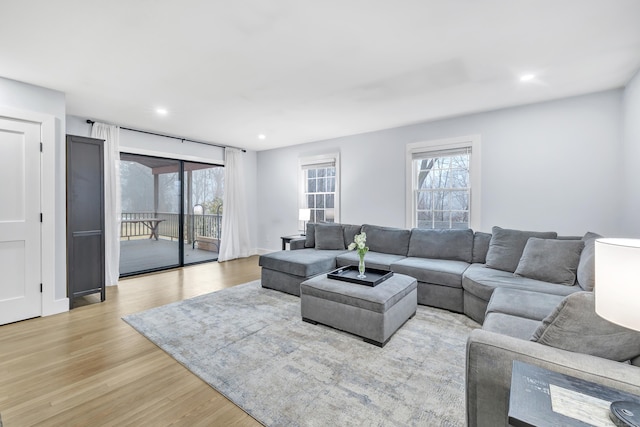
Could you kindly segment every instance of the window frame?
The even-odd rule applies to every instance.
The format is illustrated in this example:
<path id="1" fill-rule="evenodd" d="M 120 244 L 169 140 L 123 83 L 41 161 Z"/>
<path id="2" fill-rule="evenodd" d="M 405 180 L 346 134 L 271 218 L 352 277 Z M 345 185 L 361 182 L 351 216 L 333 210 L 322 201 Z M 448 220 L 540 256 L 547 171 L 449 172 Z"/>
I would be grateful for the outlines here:
<path id="1" fill-rule="evenodd" d="M 469 219 L 469 228 L 476 230 L 480 229 L 481 219 L 481 175 L 480 171 L 481 167 L 481 139 L 480 135 L 470 135 L 443 139 L 433 140 L 410 143 L 406 144 L 406 228 L 417 228 L 416 200 L 414 196 L 415 188 L 415 178 L 417 171 L 413 157 L 417 154 L 460 149 L 470 148 L 471 152 L 469 170 L 470 194 Z"/>
<path id="2" fill-rule="evenodd" d="M 331 152 L 333 153 L 328 153 L 310 156 L 300 157 L 298 164 L 298 209 L 308 208 L 307 204 L 305 175 L 304 168 L 309 168 L 309 166 L 320 165 L 333 162 L 335 166 L 335 181 L 334 204 L 334 223 L 340 223 L 340 157 L 339 152 Z M 303 229 L 305 221 L 299 221 L 298 229 Z M 296 218 L 298 218 L 298 213 L 296 212 Z"/>

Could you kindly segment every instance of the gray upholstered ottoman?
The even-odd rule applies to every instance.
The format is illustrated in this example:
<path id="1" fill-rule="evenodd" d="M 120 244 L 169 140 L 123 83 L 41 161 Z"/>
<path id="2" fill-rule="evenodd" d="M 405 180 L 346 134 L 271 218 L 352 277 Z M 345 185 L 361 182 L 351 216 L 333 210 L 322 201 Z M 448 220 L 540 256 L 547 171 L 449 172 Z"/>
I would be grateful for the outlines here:
<path id="1" fill-rule="evenodd" d="M 312 323 L 319 323 L 363 337 L 364 341 L 383 347 L 394 333 L 409 319 L 415 314 L 417 306 L 417 282 L 415 278 L 400 274 L 396 274 L 377 286 L 371 287 L 327 278 L 326 273 L 305 281 L 300 284 L 301 308 L 301 313 L 303 320 Z"/>

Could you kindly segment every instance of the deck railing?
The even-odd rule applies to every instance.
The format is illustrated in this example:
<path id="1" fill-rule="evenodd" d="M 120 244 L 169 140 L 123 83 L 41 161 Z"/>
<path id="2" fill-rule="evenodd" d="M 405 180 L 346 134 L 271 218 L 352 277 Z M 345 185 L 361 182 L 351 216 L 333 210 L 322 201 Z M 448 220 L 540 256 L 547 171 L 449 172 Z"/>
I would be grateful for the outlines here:
<path id="1" fill-rule="evenodd" d="M 186 214 L 184 224 L 184 237 L 186 242 L 191 243 L 196 236 L 202 236 L 220 239 L 222 214 Z M 151 218 L 157 218 L 165 220 L 158 225 L 158 233 L 160 237 L 170 238 L 171 240 L 179 238 L 179 214 L 163 212 L 122 212 L 122 220 L 133 220 Z M 121 239 L 130 239 L 131 237 L 150 236 L 150 230 L 141 223 L 121 223 L 120 234 Z"/>

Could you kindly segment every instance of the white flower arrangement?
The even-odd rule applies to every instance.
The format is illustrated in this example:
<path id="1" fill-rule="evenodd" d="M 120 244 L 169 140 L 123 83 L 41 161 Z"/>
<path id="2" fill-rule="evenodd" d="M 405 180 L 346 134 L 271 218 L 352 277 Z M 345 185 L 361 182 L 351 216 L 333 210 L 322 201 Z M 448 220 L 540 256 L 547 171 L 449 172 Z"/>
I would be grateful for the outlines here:
<path id="1" fill-rule="evenodd" d="M 363 232 L 354 236 L 354 241 L 348 245 L 348 250 L 352 250 L 357 249 L 358 253 L 361 258 L 367 253 L 369 249 L 366 245 L 366 234 L 367 233 Z"/>

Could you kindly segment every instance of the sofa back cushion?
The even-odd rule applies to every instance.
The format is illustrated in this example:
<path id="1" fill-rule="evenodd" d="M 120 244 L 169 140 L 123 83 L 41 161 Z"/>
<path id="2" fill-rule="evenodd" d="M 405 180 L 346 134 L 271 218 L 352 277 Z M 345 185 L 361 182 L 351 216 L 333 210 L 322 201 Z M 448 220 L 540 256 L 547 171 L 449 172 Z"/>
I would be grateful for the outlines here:
<path id="1" fill-rule="evenodd" d="M 576 272 L 584 244 L 583 240 L 569 240 L 541 239 L 532 237 L 528 240 L 516 270 L 514 274 L 532 279 L 559 284 L 573 286 L 576 281 Z"/>
<path id="2" fill-rule="evenodd" d="M 315 225 L 317 224 L 309 222 L 306 226 L 306 231 L 305 248 L 314 248 L 315 246 Z"/>
<path id="3" fill-rule="evenodd" d="M 344 233 L 344 239 L 345 249 L 350 244 L 354 242 L 355 235 L 359 234 L 360 233 L 362 228 L 361 225 L 342 224 L 343 229 Z"/>
<path id="4" fill-rule="evenodd" d="M 411 231 L 408 256 L 435 259 L 441 259 L 462 261 L 470 263 L 472 259 L 473 243 L 474 236 L 472 229 L 448 229 L 444 230 L 422 229 L 413 228 Z"/>
<path id="5" fill-rule="evenodd" d="M 324 224 L 315 224 L 315 248 L 319 250 L 345 250 L 343 227 L 339 224 L 322 223 Z"/>
<path id="6" fill-rule="evenodd" d="M 548 346 L 618 361 L 627 361 L 640 355 L 640 332 L 634 331 L 612 323 L 602 318 L 595 313 L 595 298 L 593 293 L 583 291 L 574 293 L 566 297 L 554 310 L 550 315 L 545 318 L 530 339 Z"/>
<path id="7" fill-rule="evenodd" d="M 592 232 L 587 232 L 582 239 L 584 242 L 584 248 L 581 254 L 577 270 L 577 280 L 580 287 L 586 291 L 593 291 L 595 284 L 595 240 L 604 236 Z"/>
<path id="8" fill-rule="evenodd" d="M 313 248 L 316 246 L 315 235 L 315 227 L 318 225 L 338 225 L 333 223 L 310 223 L 312 222 L 306 224 L 306 237 L 304 245 L 305 248 Z M 360 233 L 362 228 L 360 225 L 340 224 L 343 228 L 344 242 L 344 250 L 354 239 L 355 235 Z"/>
<path id="9" fill-rule="evenodd" d="M 479 232 L 475 232 L 474 237 L 473 247 L 472 254 L 472 263 L 482 263 L 482 264 L 486 262 L 486 257 L 489 247 L 490 242 L 492 235 L 489 233 Z"/>
<path id="10" fill-rule="evenodd" d="M 556 232 L 540 232 L 505 229 L 495 226 L 492 229 L 492 235 L 486 257 L 486 267 L 511 272 L 515 272 L 528 240 L 531 236 L 544 239 L 554 239 L 558 236 Z"/>
<path id="11" fill-rule="evenodd" d="M 362 231 L 366 233 L 367 238 L 366 243 L 370 251 L 406 256 L 408 252 L 410 236 L 410 230 L 364 224 L 362 227 Z"/>

